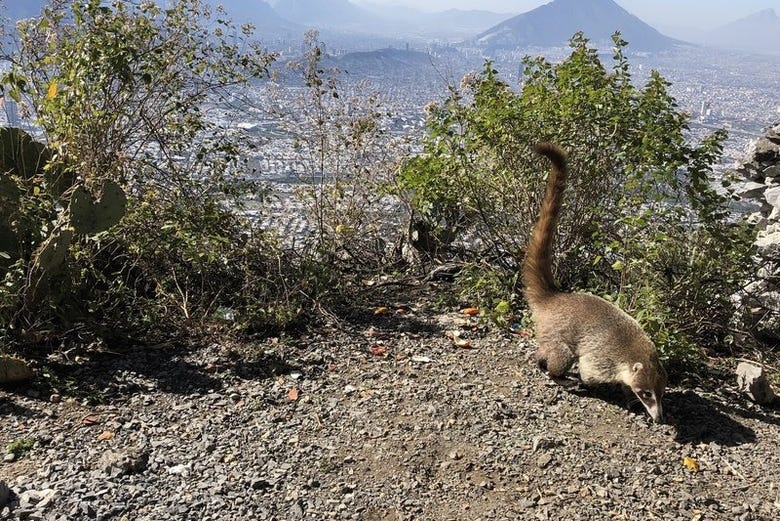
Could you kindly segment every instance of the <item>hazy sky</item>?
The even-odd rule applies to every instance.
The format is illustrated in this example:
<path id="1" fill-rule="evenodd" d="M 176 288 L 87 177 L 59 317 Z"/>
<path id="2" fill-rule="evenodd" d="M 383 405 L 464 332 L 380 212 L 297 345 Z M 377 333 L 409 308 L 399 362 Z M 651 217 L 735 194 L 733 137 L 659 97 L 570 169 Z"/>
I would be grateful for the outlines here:
<path id="1" fill-rule="evenodd" d="M 766 8 L 773 8 L 780 17 L 780 0 L 614 0 L 622 7 L 651 25 L 677 27 L 687 27 L 701 29 L 710 29 L 749 15 Z M 450 8 L 469 9 L 483 9 L 497 12 L 518 13 L 524 12 L 549 2 L 551 0 L 355 0 L 355 3 L 396 4 L 411 6 L 421 10 L 436 11 Z"/>

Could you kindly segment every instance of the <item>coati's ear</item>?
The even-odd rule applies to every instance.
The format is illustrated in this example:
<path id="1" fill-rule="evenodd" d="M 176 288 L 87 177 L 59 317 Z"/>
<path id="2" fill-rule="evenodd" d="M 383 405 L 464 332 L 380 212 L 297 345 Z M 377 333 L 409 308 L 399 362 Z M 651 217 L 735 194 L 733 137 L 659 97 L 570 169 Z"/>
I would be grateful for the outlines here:
<path id="1" fill-rule="evenodd" d="M 643 368 L 643 364 L 639 362 L 638 362 L 634 364 L 632 369 L 635 373 L 642 370 Z"/>

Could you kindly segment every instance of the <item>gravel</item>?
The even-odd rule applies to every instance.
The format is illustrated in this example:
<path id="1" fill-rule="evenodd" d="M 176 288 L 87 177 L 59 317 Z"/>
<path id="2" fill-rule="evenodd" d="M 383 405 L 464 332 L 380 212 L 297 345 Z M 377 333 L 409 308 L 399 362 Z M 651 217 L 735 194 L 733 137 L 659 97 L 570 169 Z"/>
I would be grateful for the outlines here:
<path id="1" fill-rule="evenodd" d="M 627 410 L 619 389 L 565 391 L 549 381 L 532 365 L 533 340 L 504 332 L 454 311 L 434 312 L 422 303 L 399 315 L 391 312 L 378 316 L 368 309 L 357 321 L 239 347 L 207 346 L 190 352 L 167 347 L 86 354 L 76 361 L 51 359 L 32 385 L 0 392 L 0 450 L 18 439 L 34 440 L 32 449 L 0 465 L 0 491 L 11 489 L 0 509 L 0 519 L 61 520 L 258 520 L 565 519 L 774 520 L 780 518 L 780 411 L 758 407 L 739 395 L 735 379 L 711 377 L 707 386 L 690 384 L 669 388 L 665 402 L 669 424 L 653 425 L 641 410 Z M 444 332 L 459 329 L 472 348 L 457 348 Z"/>

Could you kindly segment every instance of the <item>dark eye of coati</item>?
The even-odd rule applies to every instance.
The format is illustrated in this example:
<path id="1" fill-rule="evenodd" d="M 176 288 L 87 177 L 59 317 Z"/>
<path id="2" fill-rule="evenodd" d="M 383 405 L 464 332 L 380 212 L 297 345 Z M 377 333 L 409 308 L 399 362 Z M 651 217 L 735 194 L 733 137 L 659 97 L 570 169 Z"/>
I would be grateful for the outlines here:
<path id="1" fill-rule="evenodd" d="M 648 400 L 653 398 L 653 392 L 651 391 L 642 391 L 641 393 L 641 397 Z"/>

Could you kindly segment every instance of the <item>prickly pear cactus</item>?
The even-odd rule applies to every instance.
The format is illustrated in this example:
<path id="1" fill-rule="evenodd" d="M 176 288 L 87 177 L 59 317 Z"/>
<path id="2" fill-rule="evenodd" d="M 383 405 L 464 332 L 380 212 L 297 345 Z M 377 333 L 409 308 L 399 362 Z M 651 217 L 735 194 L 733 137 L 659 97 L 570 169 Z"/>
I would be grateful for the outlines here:
<path id="1" fill-rule="evenodd" d="M 21 129 L 2 127 L 0 131 L 0 172 L 12 172 L 24 178 L 29 179 L 37 173 L 42 172 L 44 166 L 51 160 L 51 153 L 44 144 L 37 142 L 28 134 Z"/>
<path id="2" fill-rule="evenodd" d="M 6 267 L 16 260 L 18 257 L 19 244 L 17 236 L 10 224 L 12 214 L 18 209 L 21 192 L 16 184 L 9 175 L 0 173 L 0 267 Z"/>
<path id="3" fill-rule="evenodd" d="M 94 234 L 108 229 L 118 223 L 125 213 L 127 201 L 124 191 L 115 181 L 107 180 L 103 185 L 100 196 L 96 201 L 84 186 L 78 186 L 72 193 L 69 209 L 70 215 L 70 224 L 79 234 Z"/>
<path id="4" fill-rule="evenodd" d="M 40 269 L 47 274 L 52 274 L 59 270 L 64 263 L 68 249 L 74 233 L 69 229 L 64 228 L 56 231 L 43 242 L 37 251 L 34 259 L 35 267 Z"/>
<path id="5" fill-rule="evenodd" d="M 16 233 L 7 225 L 0 223 L 0 268 L 6 268 L 19 258 L 19 243 Z"/>
<path id="6" fill-rule="evenodd" d="M 21 192 L 16 184 L 7 173 L 0 173 L 0 212 L 5 213 L 9 207 L 9 205 L 16 206 L 21 195 Z"/>

